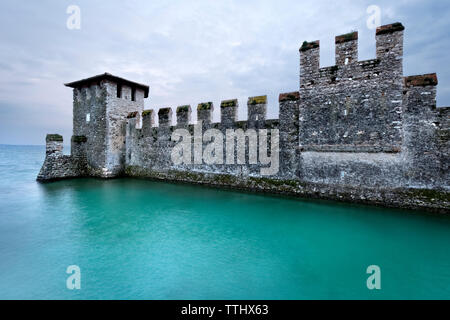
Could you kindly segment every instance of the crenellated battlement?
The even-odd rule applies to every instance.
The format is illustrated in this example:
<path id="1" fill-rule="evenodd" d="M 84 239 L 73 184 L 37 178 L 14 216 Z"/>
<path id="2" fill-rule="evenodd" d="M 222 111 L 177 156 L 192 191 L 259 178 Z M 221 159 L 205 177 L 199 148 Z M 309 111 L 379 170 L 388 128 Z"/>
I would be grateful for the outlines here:
<path id="1" fill-rule="evenodd" d="M 213 122 L 214 103 L 210 102 L 199 103 L 194 110 L 188 105 L 161 108 L 157 111 L 143 108 L 149 90 L 147 86 L 105 73 L 101 75 L 67 84 L 74 89 L 74 125 L 71 156 L 62 155 L 62 137 L 58 135 L 47 135 L 46 159 L 38 178 L 43 181 L 69 177 L 83 176 L 116 177 L 122 175 L 145 177 L 283 193 L 300 196 L 373 203 L 401 207 L 450 211 L 450 203 L 447 199 L 450 189 L 450 108 L 436 108 L 437 74 L 403 76 L 403 35 L 405 28 L 400 22 L 376 28 L 376 54 L 374 59 L 358 61 L 358 31 L 335 36 L 335 65 L 320 68 L 320 41 L 304 41 L 299 49 L 300 61 L 299 91 L 279 94 L 279 119 L 267 119 L 267 95 L 254 96 L 247 98 L 247 120 L 238 120 L 239 103 L 237 99 L 222 100 L 220 104 L 220 122 Z M 196 112 L 197 123 L 192 123 L 192 112 Z M 182 157 L 182 161 L 174 160 L 174 154 Z"/>
<path id="2" fill-rule="evenodd" d="M 376 58 L 371 60 L 363 61 L 358 61 L 358 32 L 353 32 L 335 37 L 335 65 L 324 68 L 320 68 L 320 41 L 309 42 L 305 41 L 300 48 L 300 88 L 311 88 L 316 86 L 331 85 L 335 85 L 342 83 L 355 85 L 355 81 L 383 81 L 387 83 L 393 80 L 401 80 L 402 72 L 403 46 L 403 35 L 404 27 L 400 22 L 388 25 L 379 27 L 375 33 L 376 43 Z"/>
<path id="3" fill-rule="evenodd" d="M 421 75 L 413 76 L 409 76 L 404 78 L 404 86 L 408 88 L 411 87 L 416 87 L 421 86 L 419 87 L 433 86 L 437 86 L 438 84 L 437 75 L 434 73 L 430 74 Z"/>
<path id="4" fill-rule="evenodd" d="M 199 103 L 196 110 L 198 122 L 201 121 L 207 125 L 234 126 L 235 123 L 249 122 L 249 127 L 257 127 L 257 122 L 266 122 L 267 104 L 267 96 L 258 96 L 254 97 L 249 97 L 247 103 L 248 117 L 248 121 L 238 121 L 237 117 L 239 105 L 237 99 L 223 100 L 220 105 L 221 111 L 221 121 L 218 123 L 212 123 L 212 114 L 214 107 L 212 102 Z M 137 118 L 143 118 L 143 128 L 175 127 L 185 126 L 191 124 L 192 110 L 190 104 L 176 107 L 176 125 L 172 125 L 172 108 L 160 108 L 158 112 L 158 123 L 154 121 L 155 110 L 151 109 L 143 110 L 141 115 L 136 111 L 128 113 L 126 119 Z M 299 99 L 299 92 L 293 92 L 279 95 L 284 97 L 282 101 L 286 101 L 290 99 L 293 101 Z"/>
<path id="5" fill-rule="evenodd" d="M 376 43 L 376 58 L 364 61 L 358 61 L 358 32 L 353 32 L 335 37 L 336 65 L 320 69 L 320 42 L 316 41 L 311 43 L 305 42 L 300 49 L 300 96 L 302 102 L 300 108 L 300 138 L 302 150 L 337 151 L 359 150 L 369 152 L 399 152 L 402 144 L 402 94 L 404 86 L 402 61 L 403 57 L 403 35 L 404 28 L 401 22 L 379 27 L 375 33 Z M 330 128 L 323 131 L 319 128 Z"/>
<path id="6" fill-rule="evenodd" d="M 265 122 L 267 110 L 267 96 L 258 96 L 254 97 L 249 97 L 247 103 L 248 117 L 248 121 L 238 121 L 237 117 L 239 105 L 237 99 L 223 100 L 220 105 L 221 111 L 221 121 L 217 123 L 211 123 L 214 106 L 212 102 L 199 103 L 196 109 L 198 122 L 201 121 L 207 125 L 211 125 L 232 126 L 236 123 L 251 122 L 250 127 L 256 126 L 256 122 Z M 152 109 L 143 110 L 141 114 L 136 111 L 128 113 L 126 117 L 128 119 L 136 118 L 138 119 L 142 118 L 142 128 L 175 127 L 185 126 L 191 124 L 192 114 L 192 109 L 190 105 L 185 105 L 176 107 L 176 124 L 172 124 L 172 108 L 160 108 L 158 112 L 158 121 L 155 123 L 155 111 Z M 299 96 L 298 92 L 281 95 L 297 100 Z M 139 121 L 135 121 L 137 126 Z"/>

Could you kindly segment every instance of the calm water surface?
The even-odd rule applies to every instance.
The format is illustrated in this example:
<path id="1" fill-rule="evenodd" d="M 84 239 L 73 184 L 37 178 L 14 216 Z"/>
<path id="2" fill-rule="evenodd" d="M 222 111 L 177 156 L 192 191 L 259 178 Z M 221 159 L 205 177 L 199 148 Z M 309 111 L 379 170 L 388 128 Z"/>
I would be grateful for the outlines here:
<path id="1" fill-rule="evenodd" d="M 0 299 L 270 299 L 417 298 L 450 298 L 450 218 L 415 212 L 358 206 L 328 202 L 319 202 L 224 191 L 202 187 L 128 179 L 107 180 L 81 179 L 44 184 L 36 183 L 35 179 L 44 158 L 44 147 L 0 146 Z M 381 291 L 371 291 L 366 288 L 366 267 L 377 264 L 381 269 Z M 66 285 L 66 267 L 77 264 L 81 269 L 81 290 L 67 290 Z"/>

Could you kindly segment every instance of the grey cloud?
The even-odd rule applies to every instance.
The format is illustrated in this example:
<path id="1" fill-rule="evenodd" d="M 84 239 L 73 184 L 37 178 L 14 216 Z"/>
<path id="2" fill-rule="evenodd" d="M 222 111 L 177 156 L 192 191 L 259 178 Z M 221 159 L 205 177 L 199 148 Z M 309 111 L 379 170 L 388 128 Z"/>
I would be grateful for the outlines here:
<path id="1" fill-rule="evenodd" d="M 334 64 L 334 36 L 353 30 L 360 31 L 360 59 L 369 59 L 375 56 L 374 31 L 366 28 L 366 8 L 374 3 L 382 9 L 382 24 L 400 21 L 406 25 L 405 46 L 405 75 L 439 72 L 438 105 L 450 105 L 450 73 L 446 53 L 450 49 L 449 26 L 450 4 L 446 1 L 287 1 L 283 0 L 275 1 L 146 1 L 142 0 L 105 2 L 82 0 L 75 1 L 81 8 L 81 30 L 67 30 L 66 25 L 66 9 L 73 1 L 19 1 L 3 0 L 0 5 L 0 27 L 6 31 L 1 34 L 0 69 L 0 143 L 42 144 L 47 132 L 63 132 L 66 141 L 70 140 L 72 91 L 61 84 L 107 71 L 150 85 L 150 95 L 145 107 L 156 108 L 189 103 L 194 106 L 199 102 L 212 101 L 217 107 L 222 99 L 238 98 L 241 108 L 238 117 L 245 119 L 247 96 L 268 94 L 268 117 L 276 117 L 278 113 L 277 95 L 281 92 L 296 90 L 298 85 L 298 48 L 304 40 L 321 40 L 321 65 L 325 66 Z"/>

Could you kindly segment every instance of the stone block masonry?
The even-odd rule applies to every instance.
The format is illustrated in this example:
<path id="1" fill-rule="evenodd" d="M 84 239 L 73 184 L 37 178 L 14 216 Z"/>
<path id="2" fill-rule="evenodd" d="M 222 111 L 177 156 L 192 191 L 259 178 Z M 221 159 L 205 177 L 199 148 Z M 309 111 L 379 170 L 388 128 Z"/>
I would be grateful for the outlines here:
<path id="1" fill-rule="evenodd" d="M 84 144 L 85 136 L 72 139 L 72 147 L 74 152 L 71 156 L 63 154 L 63 136 L 56 134 L 48 134 L 46 138 L 46 157 L 43 165 L 38 175 L 37 180 L 43 181 L 48 180 L 57 180 L 65 178 L 73 178 L 87 175 L 86 169 L 87 165 L 83 152 L 79 152 L 80 145 Z"/>
<path id="2" fill-rule="evenodd" d="M 125 79 L 105 74 L 67 84 L 74 89 L 74 129 L 70 156 L 62 155 L 62 137 L 58 135 L 47 135 L 46 159 L 38 177 L 40 181 L 87 176 L 107 178 L 125 176 L 156 179 L 315 198 L 329 199 L 396 207 L 428 210 L 450 213 L 449 163 L 450 147 L 450 108 L 436 108 L 436 87 L 438 83 L 436 74 L 403 77 L 403 34 L 405 29 L 400 22 L 380 27 L 376 30 L 376 59 L 358 61 L 358 32 L 353 32 L 335 37 L 336 65 L 320 69 L 320 41 L 304 41 L 300 49 L 300 82 L 298 91 L 279 95 L 279 119 L 266 119 L 267 96 L 250 97 L 247 102 L 248 117 L 246 121 L 237 121 L 239 102 L 235 99 L 223 100 L 220 105 L 221 122 L 212 122 L 213 102 L 204 102 L 193 108 L 188 105 L 159 109 L 157 125 L 154 110 L 144 110 L 143 101 L 148 95 L 149 87 Z M 183 159 L 192 161 L 174 162 L 170 156 L 178 142 L 178 129 L 185 134 L 189 148 Z M 261 174 L 267 166 L 267 157 L 261 157 L 265 148 L 271 153 L 278 150 L 279 170 L 269 175 Z M 207 162 L 200 156 L 209 150 L 216 139 L 224 141 L 212 154 L 225 159 L 221 162 Z M 197 124 L 191 123 L 191 112 L 197 112 Z M 251 141 L 256 142 L 257 151 L 248 147 Z M 232 149 L 231 157 L 223 156 Z"/>

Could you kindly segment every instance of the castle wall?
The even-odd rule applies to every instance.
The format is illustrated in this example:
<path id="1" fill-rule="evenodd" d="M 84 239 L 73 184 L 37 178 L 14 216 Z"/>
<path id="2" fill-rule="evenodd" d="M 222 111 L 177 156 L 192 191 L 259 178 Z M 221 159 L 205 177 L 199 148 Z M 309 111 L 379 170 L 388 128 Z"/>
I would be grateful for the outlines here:
<path id="1" fill-rule="evenodd" d="M 408 208 L 421 208 L 450 213 L 449 157 L 450 153 L 450 108 L 436 108 L 436 92 L 437 78 L 435 74 L 403 77 L 403 26 L 397 23 L 377 28 L 376 33 L 376 59 L 358 62 L 358 34 L 354 32 L 336 37 L 336 66 L 320 68 L 320 41 L 304 42 L 300 49 L 300 84 L 299 91 L 279 95 L 279 119 L 266 119 L 267 96 L 250 97 L 247 102 L 247 121 L 237 121 L 239 102 L 235 99 L 222 101 L 220 105 L 220 123 L 211 122 L 214 106 L 211 102 L 201 103 L 193 110 L 190 105 L 159 109 L 157 117 L 153 110 L 143 110 L 144 92 L 123 86 L 121 96 L 117 97 L 117 84 L 105 80 L 89 88 L 74 89 L 74 135 L 72 139 L 72 154 L 69 158 L 61 155 L 59 141 L 47 141 L 47 157 L 38 179 L 43 180 L 85 175 L 107 177 L 125 175 L 291 195 L 303 197 L 330 199 Z M 197 123 L 191 123 L 192 112 L 197 112 Z M 85 114 L 91 112 L 91 121 L 87 124 Z"/>
<path id="2" fill-rule="evenodd" d="M 242 151 L 246 160 L 245 164 L 238 165 L 239 150 L 235 149 L 233 160 L 235 164 L 210 164 L 202 160 L 198 163 L 194 162 L 195 146 L 190 146 L 189 158 L 193 160 L 191 164 L 175 164 L 170 156 L 179 140 L 177 136 L 174 142 L 170 136 L 178 129 L 184 129 L 189 136 L 187 142 L 195 143 L 195 130 L 217 129 L 226 137 L 226 129 L 246 131 L 257 126 L 249 121 L 235 121 L 238 104 L 229 100 L 222 102 L 221 107 L 222 122 L 216 123 L 209 122 L 213 108 L 212 104 L 200 104 L 197 110 L 198 118 L 205 121 L 201 126 L 197 124 L 189 124 L 191 108 L 184 110 L 177 109 L 177 124 L 172 126 L 172 112 L 170 108 L 160 109 L 159 115 L 160 123 L 156 127 L 153 110 L 144 111 L 142 128 L 136 128 L 137 114 L 131 113 L 128 118 L 126 142 L 127 153 L 126 164 L 126 174 L 130 176 L 177 181 L 215 186 L 284 194 L 304 197 L 321 198 L 408 208 L 423 208 L 447 213 L 450 207 L 448 177 L 448 161 L 443 152 L 448 152 L 448 125 L 441 124 L 435 135 L 441 138 L 432 146 L 437 148 L 436 154 L 429 155 L 427 150 L 423 150 L 424 145 L 417 140 L 427 129 L 415 126 L 410 129 L 411 134 L 415 134 L 416 143 L 408 146 L 408 153 L 403 145 L 398 152 L 362 151 L 357 147 L 347 151 L 304 151 L 299 145 L 298 135 L 299 129 L 298 112 L 301 101 L 298 92 L 280 95 L 280 120 L 267 120 L 263 115 L 264 123 L 259 123 L 259 129 L 279 129 L 280 160 L 279 171 L 272 175 L 261 174 L 261 168 L 265 167 L 258 158 L 256 164 L 251 164 L 248 146 Z M 437 169 L 429 170 L 430 184 L 418 185 L 416 181 L 411 180 L 409 170 L 418 166 L 417 172 L 424 172 L 424 166 L 432 166 L 428 162 L 435 155 L 441 160 Z M 448 109 L 432 109 L 433 120 L 448 118 Z M 261 116 L 265 107 L 250 108 L 248 119 L 256 119 L 255 111 Z M 200 150 L 203 154 L 212 141 L 202 141 Z M 428 92 L 431 88 L 424 88 L 421 93 Z M 226 153 L 226 143 L 223 152 Z M 407 135 L 406 130 L 402 135 Z"/>
<path id="3" fill-rule="evenodd" d="M 405 157 L 407 158 L 405 169 L 407 178 L 410 185 L 423 188 L 431 188 L 439 186 L 448 186 L 449 182 L 449 159 L 448 155 L 449 137 L 449 108 L 436 109 L 436 91 L 437 79 L 435 74 L 419 76 L 406 77 L 404 94 L 403 98 L 404 118 Z"/>
<path id="4" fill-rule="evenodd" d="M 316 41 L 311 43 L 305 42 L 300 49 L 300 67 L 302 71 L 300 79 L 300 143 L 304 151 L 352 151 L 359 150 L 365 152 L 398 152 L 401 144 L 401 115 L 403 79 L 402 70 L 403 40 L 403 32 L 401 28 L 390 28 L 381 33 L 377 32 L 377 59 L 365 61 L 357 61 L 357 33 L 353 33 L 336 37 L 336 65 L 324 68 L 319 68 L 320 60 L 320 43 Z"/>
<path id="5" fill-rule="evenodd" d="M 237 100 L 230 100 L 222 102 L 221 107 L 222 122 L 218 123 L 211 123 L 211 117 L 214 106 L 210 103 L 202 103 L 197 106 L 198 118 L 198 124 L 190 124 L 191 106 L 183 106 L 176 109 L 177 124 L 172 126 L 172 110 L 168 108 L 160 109 L 158 113 L 159 125 L 155 127 L 153 113 L 144 112 L 142 128 L 137 127 L 137 116 L 134 112 L 129 115 L 127 130 L 126 159 L 126 166 L 140 166 L 150 171 L 167 172 L 171 170 L 203 172 L 208 173 L 224 173 L 242 176 L 259 175 L 262 167 L 266 167 L 259 158 L 260 149 L 257 134 L 260 129 L 268 130 L 267 145 L 266 149 L 271 150 L 271 130 L 279 130 L 278 120 L 266 120 L 266 97 L 257 97 L 261 103 L 254 103 L 253 97 L 249 99 L 249 117 L 256 120 L 251 122 L 243 121 L 237 121 Z M 190 163 L 174 164 L 171 157 L 172 152 L 177 143 L 185 140 L 181 136 L 175 142 L 172 138 L 172 134 L 178 129 L 184 129 L 189 145 L 189 154 Z M 256 158 L 254 162 L 245 161 L 250 159 L 248 143 L 250 137 L 245 135 L 249 129 L 253 129 L 255 134 L 250 136 L 256 139 L 257 148 L 252 158 Z M 217 155 L 220 163 L 214 161 L 209 163 L 204 159 L 206 154 L 211 148 L 214 142 L 218 143 L 212 158 Z M 218 140 L 208 134 L 212 128 L 219 136 Z M 234 151 L 231 156 L 227 158 L 227 147 L 232 147 Z M 195 145 L 199 141 L 200 149 Z M 233 131 L 227 133 L 227 128 Z"/>
<path id="6" fill-rule="evenodd" d="M 280 95 L 280 120 L 265 120 L 255 132 L 261 129 L 271 130 L 275 129 L 279 130 L 279 171 L 267 178 L 286 179 L 299 179 L 303 181 L 313 183 L 375 187 L 381 185 L 392 188 L 407 187 L 407 182 L 404 178 L 403 167 L 405 160 L 404 154 L 397 152 L 362 152 L 357 148 L 348 152 L 303 151 L 299 146 L 298 131 L 298 93 Z M 167 108 L 160 112 L 160 119 L 164 113 L 166 118 L 159 123 L 159 127 L 154 126 L 154 122 L 144 121 L 142 129 L 136 128 L 136 116 L 133 112 L 128 120 L 127 135 L 127 156 L 126 166 L 138 166 L 151 171 L 166 172 L 173 170 L 182 171 L 191 171 L 218 174 L 230 174 L 244 178 L 249 177 L 265 177 L 260 173 L 263 166 L 259 158 L 253 165 L 250 161 L 248 142 L 251 137 L 245 136 L 246 142 L 245 147 L 242 151 L 245 159 L 244 164 L 238 165 L 239 141 L 235 139 L 233 163 L 228 165 L 225 158 L 223 164 L 209 164 L 202 160 L 197 164 L 194 158 L 195 148 L 195 125 L 185 122 L 170 126 L 171 109 Z M 216 129 L 223 133 L 224 141 L 224 147 L 221 154 L 226 155 L 227 137 L 226 129 L 241 130 L 245 133 L 249 129 L 256 129 L 255 124 L 248 121 L 236 121 L 232 124 L 230 118 L 235 119 L 236 109 L 231 111 L 224 106 L 221 113 L 227 115 L 220 123 L 203 122 L 201 126 L 202 134 L 209 129 Z M 173 149 L 179 140 L 171 141 L 171 133 L 180 128 L 185 128 L 190 136 L 190 157 L 192 164 L 188 165 L 182 164 L 178 165 L 174 164 L 170 156 Z M 204 154 L 210 140 L 201 142 L 201 154 Z M 203 112 L 203 119 L 208 119 L 203 110 L 198 110 L 199 114 Z M 267 149 L 271 149 L 269 138 Z M 260 147 L 255 151 L 259 155 Z M 184 117 L 179 112 L 178 117 Z M 285 97 L 291 95 L 290 99 Z"/>
<path id="7" fill-rule="evenodd" d="M 301 72 L 299 92 L 280 95 L 279 120 L 266 120 L 266 97 L 250 97 L 247 103 L 248 121 L 237 121 L 238 102 L 234 100 L 223 101 L 220 106 L 221 122 L 211 124 L 212 103 L 201 103 L 197 108 L 197 116 L 202 130 L 217 129 L 227 138 L 227 129 L 240 130 L 279 130 L 280 161 L 277 173 L 268 176 L 261 173 L 262 164 L 259 158 L 252 164 L 248 146 L 234 154 L 234 163 L 238 163 L 239 152 L 245 156 L 246 164 L 209 164 L 201 160 L 190 165 L 173 163 L 170 154 L 179 140 L 171 141 L 171 133 L 180 128 L 186 129 L 191 143 L 195 144 L 195 124 L 190 124 L 191 106 L 177 108 L 177 125 L 172 126 L 172 109 L 161 109 L 159 115 L 159 127 L 155 126 L 154 117 L 145 122 L 142 129 L 136 129 L 136 120 L 132 117 L 128 120 L 126 173 L 135 176 L 199 183 L 322 198 L 407 207 L 417 207 L 448 210 L 449 172 L 448 108 L 437 109 L 435 99 L 437 81 L 430 75 L 403 78 L 403 26 L 395 24 L 378 28 L 376 35 L 377 58 L 358 62 L 357 32 L 336 37 L 336 65 L 320 69 L 319 42 L 305 42 L 300 50 L 300 66 Z M 199 153 L 204 153 L 211 141 L 202 141 Z M 189 157 L 194 159 L 195 145 L 189 150 Z M 248 134 L 244 137 L 248 143 L 253 137 Z M 226 145 L 220 153 L 226 154 Z"/>
<path id="8" fill-rule="evenodd" d="M 81 156 L 81 157 L 70 155 L 63 155 L 63 137 L 56 134 L 49 134 L 46 138 L 46 158 L 37 178 L 38 181 L 45 181 L 62 179 L 67 178 L 73 178 L 87 175 L 85 157 Z"/>
<path id="9" fill-rule="evenodd" d="M 440 162 L 441 165 L 439 174 L 441 178 L 440 185 L 443 186 L 448 186 L 450 179 L 450 108 L 437 108 L 438 117 L 437 115 L 438 123 L 438 129 L 436 133 L 437 138 L 439 142 L 438 145 L 439 146 Z"/>

